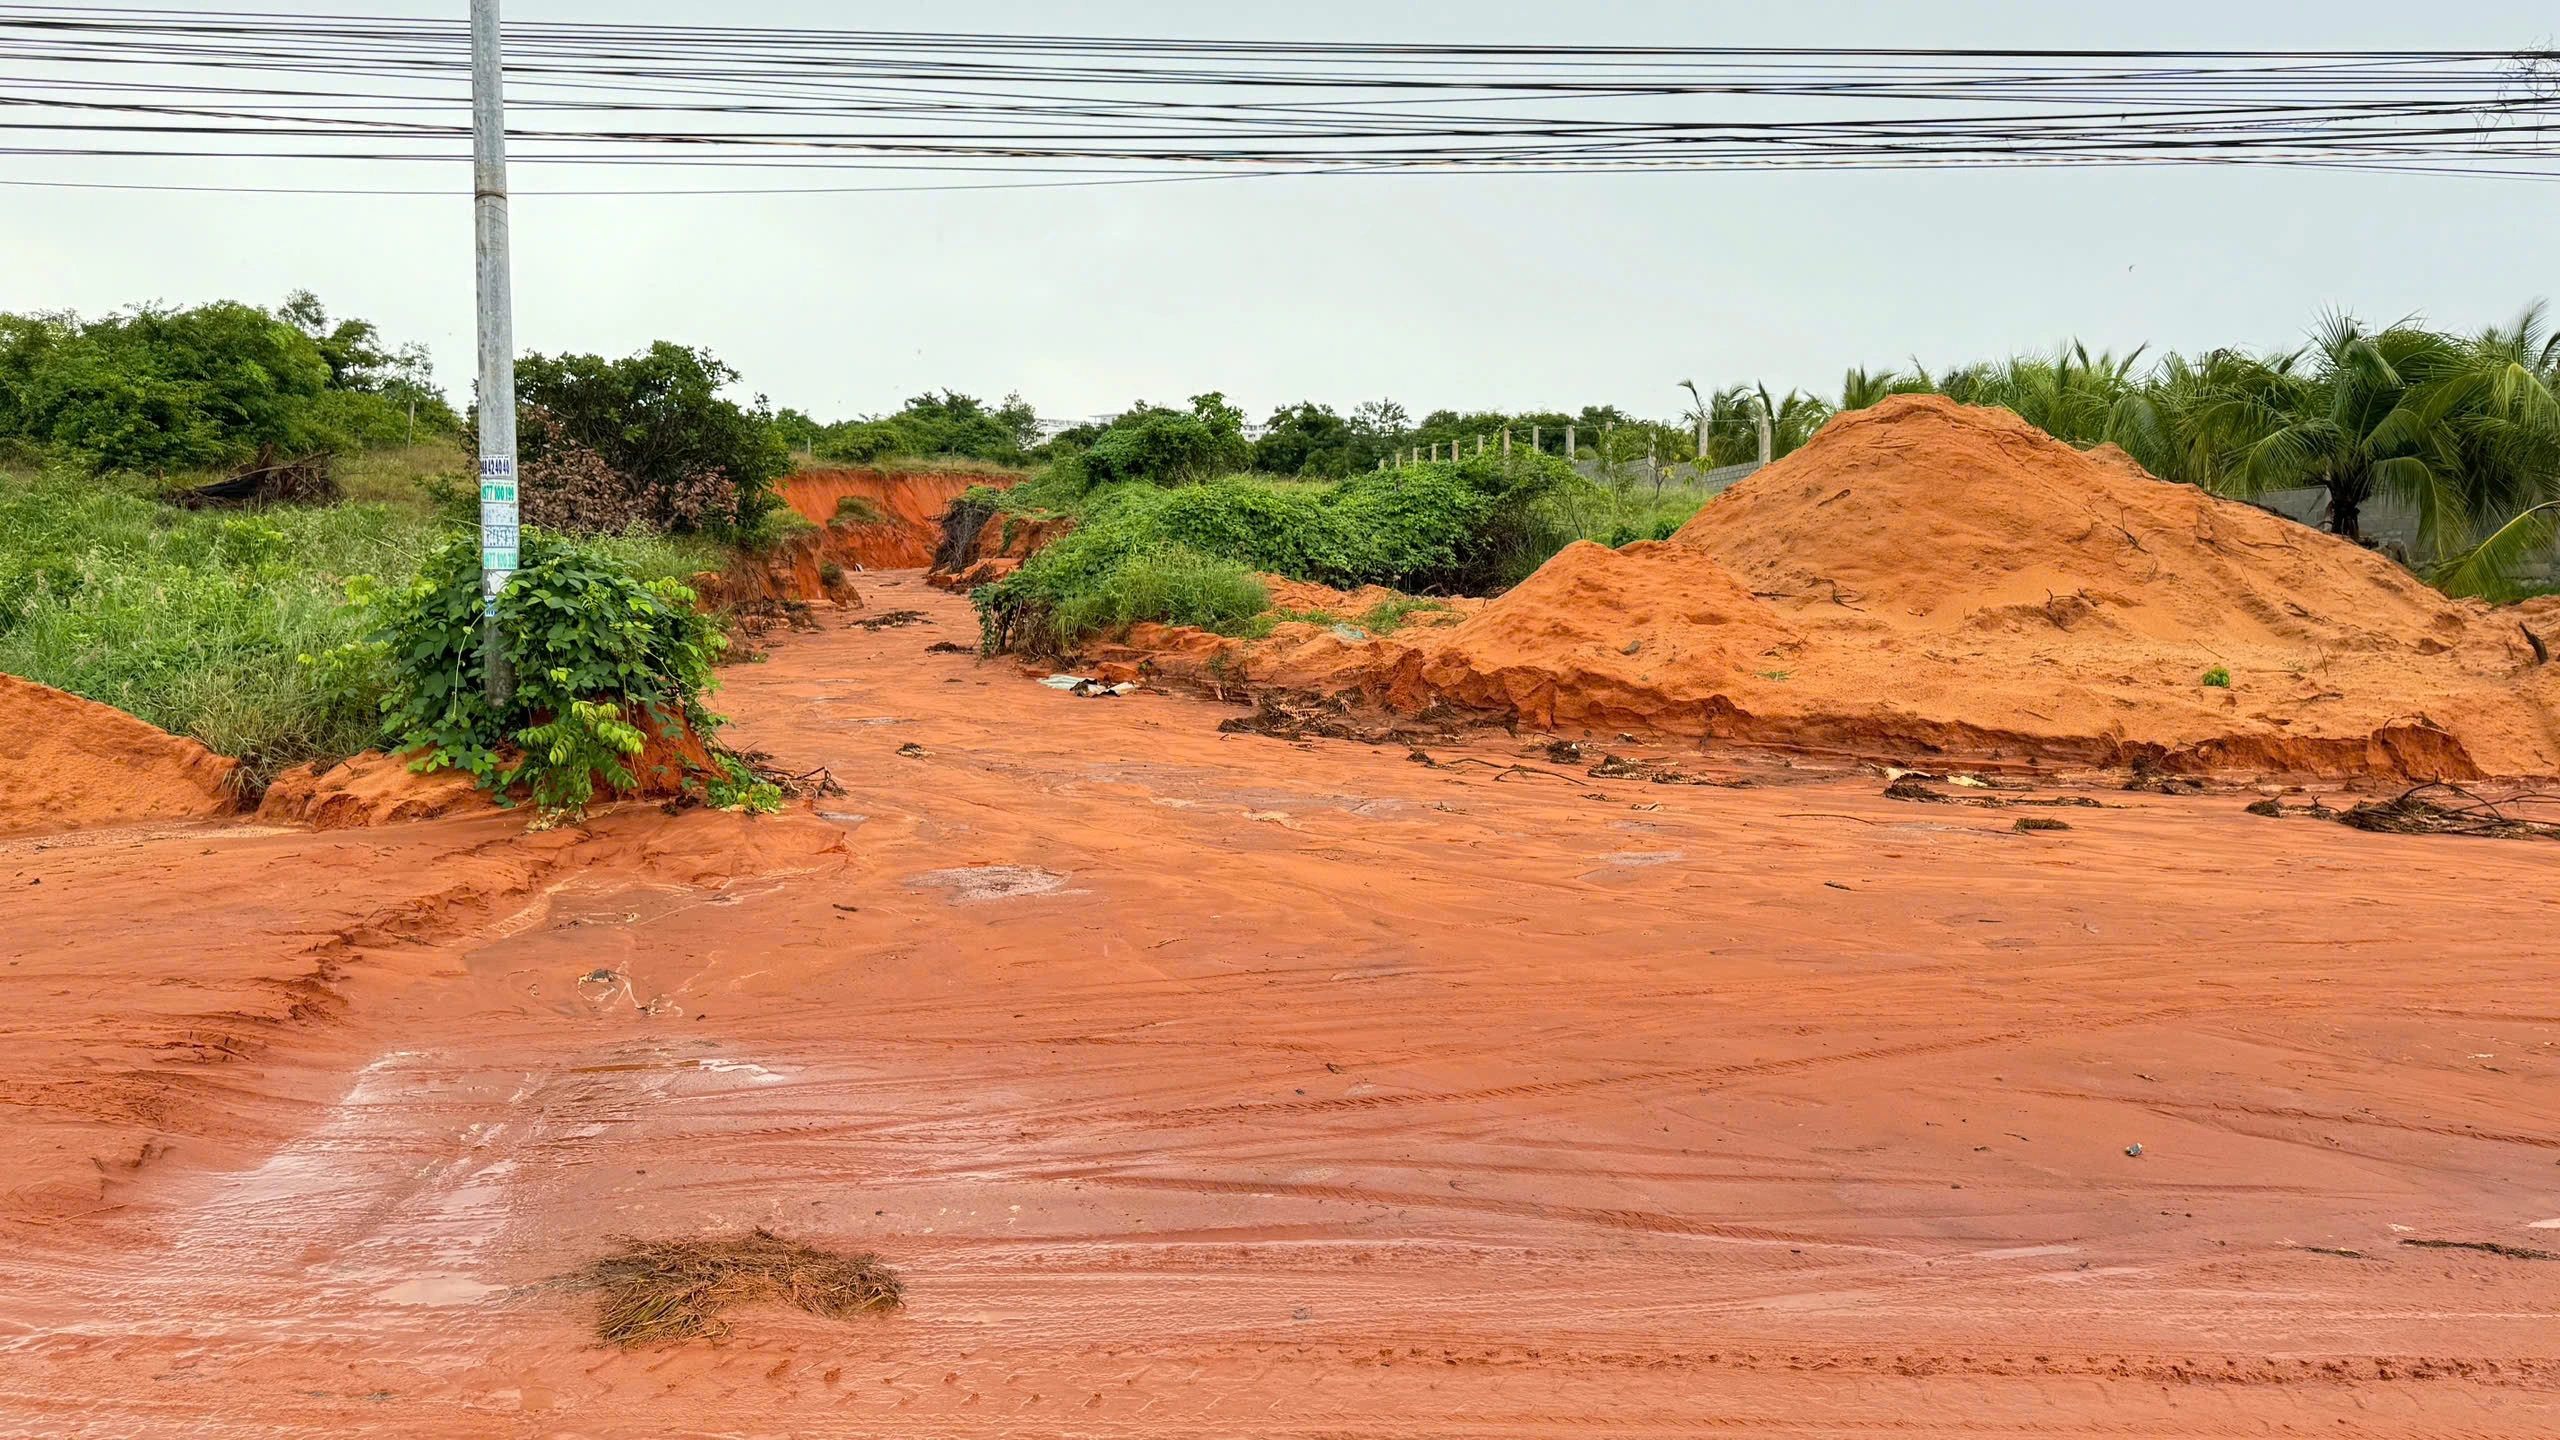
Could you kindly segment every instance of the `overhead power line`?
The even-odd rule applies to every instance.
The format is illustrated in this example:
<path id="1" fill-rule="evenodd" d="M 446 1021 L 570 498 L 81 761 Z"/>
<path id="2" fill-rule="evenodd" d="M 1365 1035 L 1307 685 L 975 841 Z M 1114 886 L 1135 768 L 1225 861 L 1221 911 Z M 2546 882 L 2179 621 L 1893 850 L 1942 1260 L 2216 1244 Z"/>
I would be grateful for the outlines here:
<path id="1" fill-rule="evenodd" d="M 2266 165 L 2560 179 L 2560 57 L 2548 51 L 2183 51 L 1439 45 L 925 33 L 734 26 L 520 23 L 507 26 L 510 154 L 518 164 L 873 172 L 929 165 L 975 173 L 975 187 L 1159 182 L 1184 176 L 1444 172 L 1578 173 L 2084 165 Z M 336 161 L 457 165 L 468 158 L 467 35 L 459 21 L 0 4 L 0 156 L 105 159 Z M 836 181 L 741 188 L 922 188 Z"/>

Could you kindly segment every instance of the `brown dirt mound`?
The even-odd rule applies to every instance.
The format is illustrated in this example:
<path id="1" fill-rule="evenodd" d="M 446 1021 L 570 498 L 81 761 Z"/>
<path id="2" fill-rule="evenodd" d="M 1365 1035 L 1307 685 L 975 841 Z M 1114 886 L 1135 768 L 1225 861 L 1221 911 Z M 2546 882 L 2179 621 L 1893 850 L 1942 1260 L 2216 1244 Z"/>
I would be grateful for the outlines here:
<path id="1" fill-rule="evenodd" d="M 492 808 L 492 803 L 468 774 L 448 770 L 422 775 L 408 768 L 412 757 L 366 752 L 331 766 L 305 765 L 284 771 L 272 782 L 257 811 L 260 821 L 306 825 L 323 830 L 366 828 Z"/>
<path id="2" fill-rule="evenodd" d="M 58 831 L 147 821 L 206 818 L 237 810 L 237 761 L 217 755 L 198 742 L 166 733 L 123 711 L 16 677 L 0 674 L 0 834 Z"/>
<path id="3" fill-rule="evenodd" d="M 2231 769 L 2441 779 L 2560 773 L 2559 684 L 2509 616 L 2443 597 L 2385 558 L 2258 509 L 2150 477 L 2124 455 L 2076 452 L 2008 414 L 1915 395 L 1837 418 L 1811 443 L 1704 508 L 1672 541 L 1611 552 L 1577 545 L 1462 625 L 1367 646 L 1302 645 L 1289 657 L 1254 657 L 1256 681 L 1362 687 L 1400 709 L 1447 701 L 1555 727 L 1628 728 L 1885 756 L 1945 753 L 2174 770 Z"/>

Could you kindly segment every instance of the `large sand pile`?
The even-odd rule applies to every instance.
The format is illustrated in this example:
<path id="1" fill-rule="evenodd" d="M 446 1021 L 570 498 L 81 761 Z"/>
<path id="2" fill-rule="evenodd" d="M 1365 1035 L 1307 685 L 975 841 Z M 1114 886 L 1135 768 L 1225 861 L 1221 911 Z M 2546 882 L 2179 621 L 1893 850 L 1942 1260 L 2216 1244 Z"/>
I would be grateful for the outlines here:
<path id="1" fill-rule="evenodd" d="M 123 711 L 0 673 L 0 834 L 66 830 L 146 821 L 202 818 L 230 813 L 238 808 L 233 780 L 238 761 L 217 755 L 195 740 L 173 736 Z"/>
<path id="2" fill-rule="evenodd" d="M 2455 778 L 2560 773 L 2560 674 L 2538 665 L 2514 615 L 2444 598 L 2385 558 L 2260 510 L 2150 477 L 2122 453 L 2081 454 L 2003 411 L 1961 407 L 1937 397 L 1901 397 L 1833 421 L 1814 441 L 1709 505 L 1671 541 L 1615 551 L 1579 544 L 1459 626 L 1370 645 L 1303 646 L 1255 675 L 1281 684 L 1357 685 L 1400 709 L 1446 701 L 1563 730 L 1635 729 L 1889 756 L 1960 755 L 2094 764 Z M 2229 671 L 2229 688 L 2201 683 L 2216 669 Z"/>

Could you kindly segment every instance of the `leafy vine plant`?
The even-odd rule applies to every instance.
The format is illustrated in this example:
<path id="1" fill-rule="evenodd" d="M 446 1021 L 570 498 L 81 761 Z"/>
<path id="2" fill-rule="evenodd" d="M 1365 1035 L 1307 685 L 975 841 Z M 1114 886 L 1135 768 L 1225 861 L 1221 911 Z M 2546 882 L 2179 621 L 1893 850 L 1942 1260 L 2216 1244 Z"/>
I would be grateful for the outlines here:
<path id="1" fill-rule="evenodd" d="M 455 536 L 430 551 L 412 584 L 370 597 L 379 625 L 371 639 L 391 677 L 383 704 L 385 740 L 422 770 L 461 769 L 507 804 L 526 799 L 550 819 L 581 815 L 602 788 L 623 794 L 643 787 L 636 767 L 654 735 L 673 741 L 688 731 L 708 744 L 722 722 L 702 702 L 715 683 L 711 668 L 728 643 L 716 620 L 696 609 L 694 592 L 672 579 L 643 580 L 589 547 L 543 531 L 526 530 L 519 572 L 493 603 L 498 633 L 518 677 L 509 701 L 499 707 L 487 699 L 482 641 L 484 609 L 474 537 Z M 734 759 L 714 751 L 712 771 L 674 778 L 712 802 L 771 810 L 780 796 Z"/>

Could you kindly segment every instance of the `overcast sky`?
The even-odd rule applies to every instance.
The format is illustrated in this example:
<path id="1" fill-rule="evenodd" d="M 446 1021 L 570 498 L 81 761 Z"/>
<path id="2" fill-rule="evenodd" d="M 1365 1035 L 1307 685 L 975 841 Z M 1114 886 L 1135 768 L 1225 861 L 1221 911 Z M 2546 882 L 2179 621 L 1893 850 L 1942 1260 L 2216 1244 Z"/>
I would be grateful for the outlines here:
<path id="1" fill-rule="evenodd" d="M 1082 416 L 1219 388 L 1254 412 L 1308 397 L 1339 407 L 1390 395 L 1410 407 L 1569 408 L 1602 401 L 1665 417 L 1681 409 L 1680 378 L 1834 391 L 1849 365 L 1955 364 L 2082 337 L 2094 348 L 2290 345 L 2325 307 L 2471 329 L 2560 290 L 2560 183 L 2226 169 L 1837 174 L 1258 178 L 1153 186 L 985 193 L 515 200 L 515 288 L 520 349 L 624 354 L 659 337 L 707 347 L 745 373 L 745 388 L 828 418 L 887 410 L 926 387 L 1027 396 L 1045 415 Z M 723 6 L 511 0 L 509 18 L 1351 40 L 1708 44 L 2520 48 L 2549 44 L 2560 15 L 2546 3 L 2160 3 L 2125 8 L 2039 3 L 1503 3 L 1499 0 L 1229 4 L 734 0 Z M 0 158 L 0 178 L 455 186 L 451 198 L 148 194 L 0 187 L 0 310 L 108 310 L 139 301 L 277 300 L 296 286 L 434 350 L 445 383 L 466 399 L 473 333 L 467 172 L 416 165 L 370 178 L 341 165 L 165 165 Z M 293 0 L 292 9 L 460 15 L 465 5 Z M 522 167 L 519 190 L 574 182 Z"/>

